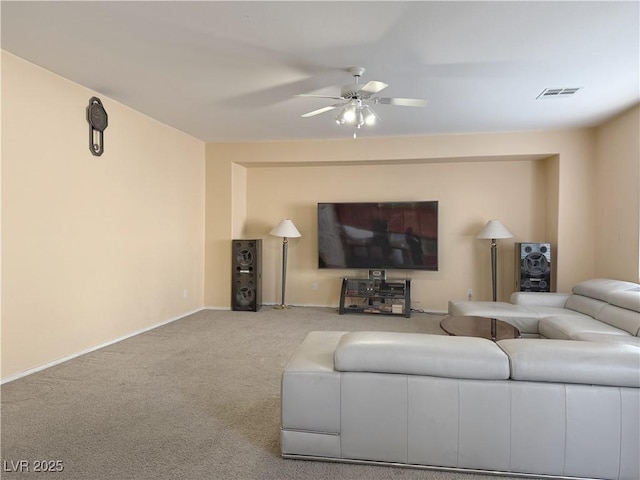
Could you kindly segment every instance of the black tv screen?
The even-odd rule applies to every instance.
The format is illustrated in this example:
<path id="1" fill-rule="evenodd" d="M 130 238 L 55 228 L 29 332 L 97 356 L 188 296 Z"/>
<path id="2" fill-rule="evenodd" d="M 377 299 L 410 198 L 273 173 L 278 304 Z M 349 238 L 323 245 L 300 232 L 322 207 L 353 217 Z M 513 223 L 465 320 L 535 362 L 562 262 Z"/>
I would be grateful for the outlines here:
<path id="1" fill-rule="evenodd" d="M 318 268 L 390 269 L 438 270 L 438 201 L 418 201 L 412 202 L 345 203 L 318 203 Z"/>

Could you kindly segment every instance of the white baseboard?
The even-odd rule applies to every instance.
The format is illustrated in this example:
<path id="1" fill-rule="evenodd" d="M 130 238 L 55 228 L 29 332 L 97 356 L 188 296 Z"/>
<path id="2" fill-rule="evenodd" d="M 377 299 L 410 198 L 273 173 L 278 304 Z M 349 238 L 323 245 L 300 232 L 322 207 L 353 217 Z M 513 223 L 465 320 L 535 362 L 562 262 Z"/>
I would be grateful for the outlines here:
<path id="1" fill-rule="evenodd" d="M 339 309 L 339 305 L 336 304 L 332 305 L 308 304 L 291 304 L 288 306 L 295 307 L 325 308 Z M 442 315 L 446 315 L 449 313 L 445 310 L 431 309 L 423 309 L 414 307 L 413 310 L 427 314 Z M 230 311 L 231 311 L 231 307 L 205 306 L 203 310 Z M 263 304 L 262 302 L 261 307 L 273 307 L 279 305 L 279 303 L 272 303 L 268 302 Z"/>
<path id="2" fill-rule="evenodd" d="M 448 314 L 447 310 L 442 310 L 430 309 L 426 310 L 420 309 L 419 308 L 415 310 L 417 310 L 427 314 L 440 315 L 446 315 Z"/>
<path id="3" fill-rule="evenodd" d="M 89 353 L 138 335 L 168 324 L 185 317 L 203 310 L 203 308 L 198 308 L 198 309 L 182 314 L 181 315 L 153 325 L 148 327 L 100 344 L 70 355 L 16 374 L 1 380 L 0 385 L 13 381 L 60 364 Z"/>
<path id="4" fill-rule="evenodd" d="M 338 308 L 338 305 L 293 305 L 287 304 L 291 307 L 307 307 L 328 308 Z M 203 310 L 218 310 L 230 312 L 232 307 L 203 307 Z M 274 307 L 281 304 L 277 303 L 263 303 L 259 306 L 263 308 L 265 307 L 267 308 Z M 249 309 L 245 311 L 250 311 Z"/>
<path id="5" fill-rule="evenodd" d="M 288 306 L 295 307 L 321 308 L 338 308 L 338 305 L 331 305 L 309 304 L 287 304 Z M 274 307 L 280 305 L 279 303 L 263 303 L 262 306 L 265 307 Z"/>

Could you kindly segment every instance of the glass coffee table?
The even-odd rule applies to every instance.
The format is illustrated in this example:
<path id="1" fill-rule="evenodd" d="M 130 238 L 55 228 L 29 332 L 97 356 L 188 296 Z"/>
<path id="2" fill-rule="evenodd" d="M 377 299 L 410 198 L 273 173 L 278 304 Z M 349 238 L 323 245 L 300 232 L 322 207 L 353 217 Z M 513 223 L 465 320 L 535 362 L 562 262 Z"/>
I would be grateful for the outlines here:
<path id="1" fill-rule="evenodd" d="M 519 330 L 509 323 L 492 318 L 475 316 L 448 316 L 440 321 L 441 328 L 448 334 L 452 336 L 467 336 L 484 338 L 495 341 L 505 339 L 519 338 L 521 334 Z"/>

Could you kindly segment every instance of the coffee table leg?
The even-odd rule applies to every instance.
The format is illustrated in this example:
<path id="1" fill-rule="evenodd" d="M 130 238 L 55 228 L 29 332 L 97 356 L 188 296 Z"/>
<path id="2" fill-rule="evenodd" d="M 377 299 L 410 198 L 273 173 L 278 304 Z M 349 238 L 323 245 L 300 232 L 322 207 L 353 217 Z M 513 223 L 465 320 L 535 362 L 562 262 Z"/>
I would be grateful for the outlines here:
<path id="1" fill-rule="evenodd" d="M 491 318 L 491 339 L 494 341 L 496 341 L 497 335 L 497 327 L 496 320 L 495 318 Z"/>

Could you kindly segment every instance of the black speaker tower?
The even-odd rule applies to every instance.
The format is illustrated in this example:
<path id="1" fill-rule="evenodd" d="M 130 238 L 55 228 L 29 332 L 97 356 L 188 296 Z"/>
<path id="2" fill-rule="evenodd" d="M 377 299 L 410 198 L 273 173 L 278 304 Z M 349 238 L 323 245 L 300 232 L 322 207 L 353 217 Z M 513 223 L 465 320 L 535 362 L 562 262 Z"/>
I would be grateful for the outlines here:
<path id="1" fill-rule="evenodd" d="M 551 247 L 549 243 L 515 243 L 515 267 L 516 291 L 545 292 L 551 292 Z"/>
<path id="2" fill-rule="evenodd" d="M 261 269 L 262 257 L 262 239 L 244 240 L 236 239 L 232 241 L 232 295 L 231 302 L 232 310 L 237 311 L 259 311 L 262 301 Z"/>

